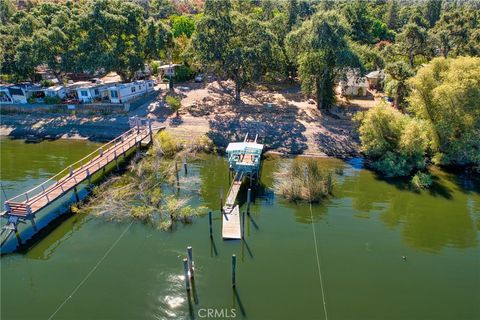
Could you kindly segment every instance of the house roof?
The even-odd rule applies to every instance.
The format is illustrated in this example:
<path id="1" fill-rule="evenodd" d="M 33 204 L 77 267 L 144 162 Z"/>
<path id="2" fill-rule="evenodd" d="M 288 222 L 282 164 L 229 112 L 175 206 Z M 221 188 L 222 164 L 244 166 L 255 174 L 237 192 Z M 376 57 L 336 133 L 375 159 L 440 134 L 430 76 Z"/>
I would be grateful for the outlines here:
<path id="1" fill-rule="evenodd" d="M 158 68 L 161 69 L 168 69 L 172 67 L 182 66 L 180 65 L 182 64 L 165 64 L 167 65 L 162 65 Z"/>
<path id="2" fill-rule="evenodd" d="M 384 70 L 376 70 L 371 72 L 366 75 L 366 78 L 384 78 L 385 76 Z"/>
<path id="3" fill-rule="evenodd" d="M 61 91 L 59 90 L 65 89 L 65 87 L 61 85 L 55 85 L 57 86 L 52 86 L 45 89 L 47 91 Z"/>
<path id="4" fill-rule="evenodd" d="M 229 152 L 233 152 L 237 151 L 242 152 L 247 150 L 247 149 L 252 151 L 255 153 L 260 153 L 263 149 L 263 144 L 259 144 L 254 142 L 231 142 L 227 147 L 226 151 Z"/>

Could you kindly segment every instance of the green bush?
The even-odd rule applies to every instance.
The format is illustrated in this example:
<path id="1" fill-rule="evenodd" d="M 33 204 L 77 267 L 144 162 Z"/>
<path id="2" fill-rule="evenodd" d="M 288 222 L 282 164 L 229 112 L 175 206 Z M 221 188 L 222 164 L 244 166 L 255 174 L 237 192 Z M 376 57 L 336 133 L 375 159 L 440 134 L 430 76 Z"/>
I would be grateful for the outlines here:
<path id="1" fill-rule="evenodd" d="M 175 69 L 175 82 L 184 82 L 192 79 L 193 73 L 190 67 L 183 65 L 179 66 Z"/>
<path id="2" fill-rule="evenodd" d="M 49 96 L 45 96 L 44 101 L 47 104 L 60 104 L 62 101 L 62 99 L 56 96 L 51 97 Z"/>
<path id="3" fill-rule="evenodd" d="M 361 145 L 361 149 L 365 156 L 371 160 L 371 167 L 388 177 L 403 176 L 409 176 L 413 171 L 425 169 L 426 164 L 426 153 L 429 146 L 429 141 L 427 137 L 428 129 L 423 121 L 415 119 L 403 114 L 396 110 L 383 104 L 381 104 L 355 117 L 359 124 L 358 130 L 360 135 Z"/>
<path id="4" fill-rule="evenodd" d="M 175 112 L 177 117 L 179 116 L 179 111 L 181 107 L 181 100 L 179 97 L 171 96 L 173 95 L 168 95 L 166 98 L 166 102 L 171 109 Z"/>
<path id="5" fill-rule="evenodd" d="M 421 172 L 417 172 L 413 177 L 411 180 L 411 183 L 413 187 L 419 190 L 429 188 L 432 184 L 433 183 L 432 178 L 430 174 Z"/>
<path id="6" fill-rule="evenodd" d="M 45 88 L 46 88 L 50 87 L 54 85 L 53 81 L 49 80 L 41 80 L 40 83 L 41 86 Z"/>

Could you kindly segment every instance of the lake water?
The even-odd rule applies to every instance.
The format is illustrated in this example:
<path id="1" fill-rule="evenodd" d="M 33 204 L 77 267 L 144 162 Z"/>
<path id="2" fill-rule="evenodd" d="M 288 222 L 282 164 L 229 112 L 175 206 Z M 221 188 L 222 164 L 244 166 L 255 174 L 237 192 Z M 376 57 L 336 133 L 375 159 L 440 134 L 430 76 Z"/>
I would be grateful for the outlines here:
<path id="1" fill-rule="evenodd" d="M 245 241 L 222 241 L 221 236 L 221 218 L 219 212 L 219 187 L 228 188 L 227 163 L 222 157 L 208 156 L 205 160 L 189 167 L 189 188 L 179 193 L 190 195 L 192 204 L 202 204 L 214 211 L 214 242 L 209 239 L 208 217 L 201 217 L 186 225 L 177 225 L 173 232 L 164 232 L 138 222 L 113 222 L 87 215 L 72 215 L 25 252 L 1 256 L 1 319 L 201 319 L 216 313 L 218 319 L 388 319 L 480 319 L 480 189 L 478 181 L 466 175 L 455 175 L 434 169 L 435 185 L 431 191 L 413 192 L 401 181 L 384 181 L 368 170 L 362 169 L 361 160 L 347 162 L 331 159 L 320 159 L 323 166 L 337 169 L 334 197 L 320 205 L 294 204 L 282 200 L 271 192 L 273 171 L 280 160 L 265 160 L 261 180 L 250 219 L 246 220 Z M 24 191 L 96 148 L 97 144 L 84 141 L 60 141 L 26 144 L 20 140 L 1 139 L 1 180 L 7 196 Z M 182 260 L 188 245 L 192 245 L 195 264 L 195 299 L 188 300 L 184 285 Z M 237 291 L 231 289 L 231 254 L 237 255 Z M 20 228 L 28 238 L 31 227 L 28 223 Z M 243 191 L 238 198 L 244 210 L 246 195 Z"/>

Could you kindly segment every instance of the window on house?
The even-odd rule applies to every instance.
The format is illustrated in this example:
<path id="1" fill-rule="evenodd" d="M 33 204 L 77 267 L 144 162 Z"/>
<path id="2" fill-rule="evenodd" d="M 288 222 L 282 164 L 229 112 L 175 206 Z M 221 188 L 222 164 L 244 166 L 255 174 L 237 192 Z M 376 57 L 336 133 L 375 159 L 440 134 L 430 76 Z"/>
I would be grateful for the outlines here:
<path id="1" fill-rule="evenodd" d="M 111 98 L 118 98 L 118 92 L 116 91 L 110 91 Z"/>
<path id="2" fill-rule="evenodd" d="M 94 92 L 95 95 L 99 95 L 99 90 L 97 89 L 95 89 Z"/>
<path id="3" fill-rule="evenodd" d="M 141 86 L 139 85 L 138 89 L 141 90 Z"/>
<path id="4" fill-rule="evenodd" d="M 88 91 L 85 90 L 81 90 L 80 93 L 82 97 L 88 97 Z"/>
<path id="5" fill-rule="evenodd" d="M 136 88 L 134 87 L 132 87 L 131 90 L 132 93 L 136 91 Z"/>

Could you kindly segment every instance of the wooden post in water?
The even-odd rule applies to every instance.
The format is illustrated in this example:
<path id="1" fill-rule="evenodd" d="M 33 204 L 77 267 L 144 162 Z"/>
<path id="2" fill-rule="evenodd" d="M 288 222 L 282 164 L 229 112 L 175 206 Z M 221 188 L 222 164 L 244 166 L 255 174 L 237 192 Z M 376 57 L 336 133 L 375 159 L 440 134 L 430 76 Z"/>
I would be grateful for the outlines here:
<path id="1" fill-rule="evenodd" d="M 190 291 L 190 281 L 188 273 L 188 262 L 187 258 L 184 258 L 183 260 L 184 272 L 185 282 L 186 290 L 189 291 Z"/>
<path id="2" fill-rule="evenodd" d="M 192 248 L 193 247 L 189 246 L 187 248 L 187 253 L 189 265 L 190 277 L 193 278 L 194 276 L 194 268 L 193 255 Z"/>
<path id="3" fill-rule="evenodd" d="M 212 229 L 212 213 L 213 212 L 209 211 L 209 228 L 210 238 L 214 237 L 213 236 Z"/>
<path id="4" fill-rule="evenodd" d="M 220 211 L 223 215 L 223 187 L 221 187 L 220 192 Z"/>
<path id="5" fill-rule="evenodd" d="M 234 253 L 232 256 L 232 287 L 235 288 L 236 286 L 236 256 Z"/>
<path id="6" fill-rule="evenodd" d="M 242 235 L 242 239 L 244 239 L 244 235 L 245 221 L 245 211 L 243 211 L 242 214 L 242 225 L 241 229 Z"/>
<path id="7" fill-rule="evenodd" d="M 187 163 L 185 158 L 183 165 L 184 167 L 184 173 L 186 177 L 188 174 Z"/>
<path id="8" fill-rule="evenodd" d="M 247 193 L 247 214 L 250 214 L 250 210 L 251 194 L 251 188 L 248 188 Z"/>
<path id="9" fill-rule="evenodd" d="M 179 185 L 179 173 L 178 164 L 175 160 L 175 166 L 176 180 L 177 188 L 178 190 L 180 186 Z"/>
<path id="10" fill-rule="evenodd" d="M 75 185 L 74 189 L 74 193 L 76 200 L 76 202 L 79 202 L 80 201 L 77 188 Z"/>

